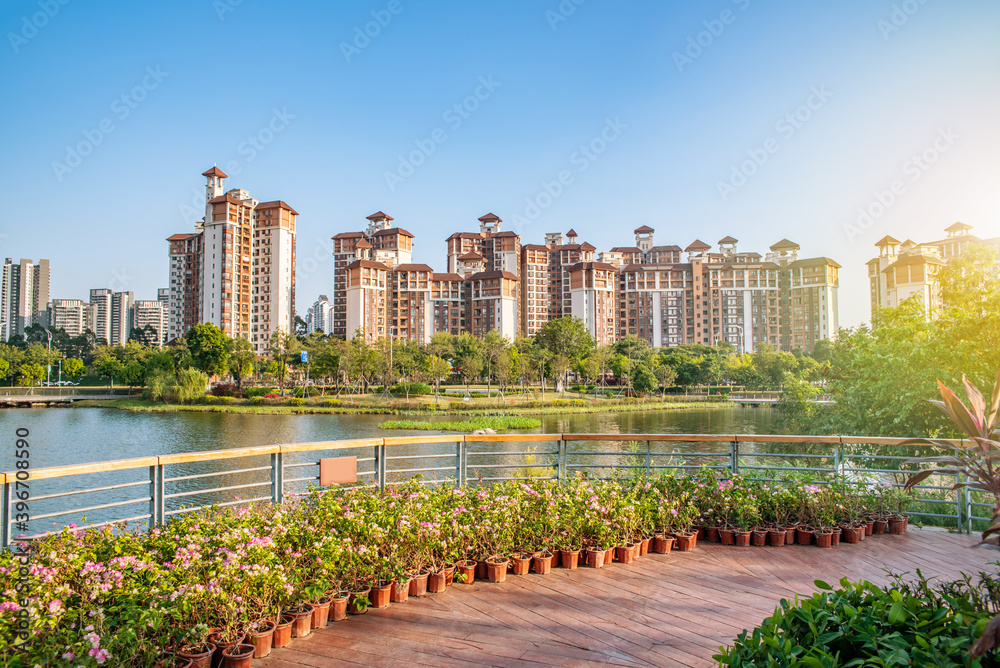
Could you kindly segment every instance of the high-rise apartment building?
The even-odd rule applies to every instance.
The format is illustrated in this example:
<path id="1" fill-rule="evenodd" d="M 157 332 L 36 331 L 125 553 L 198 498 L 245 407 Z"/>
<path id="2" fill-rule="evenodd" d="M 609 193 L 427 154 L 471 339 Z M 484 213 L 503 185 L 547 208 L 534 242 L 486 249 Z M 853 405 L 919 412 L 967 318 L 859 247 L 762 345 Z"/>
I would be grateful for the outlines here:
<path id="1" fill-rule="evenodd" d="M 168 237 L 170 260 L 170 295 L 168 337 L 172 339 L 183 335 L 192 324 L 207 322 L 215 324 L 229 336 L 245 338 L 252 342 L 258 354 L 265 353 L 272 333 L 279 328 L 286 332 L 293 331 L 294 320 L 296 223 L 298 212 L 281 200 L 260 203 L 243 189 L 224 189 L 225 173 L 216 166 L 202 174 L 206 179 L 206 206 L 204 219 L 195 225 L 195 234 L 179 234 Z"/>
<path id="2" fill-rule="evenodd" d="M 348 266 L 361 259 L 377 262 L 388 268 L 404 264 L 410 264 L 412 260 L 413 235 L 405 229 L 392 226 L 393 218 L 379 211 L 367 217 L 368 225 L 365 231 L 340 233 L 332 237 L 334 264 L 333 334 L 348 339 L 354 336 L 355 330 L 349 327 L 347 312 Z"/>
<path id="3" fill-rule="evenodd" d="M 89 305 L 81 299 L 52 299 L 49 311 L 49 321 L 52 328 L 64 330 L 69 337 L 76 337 L 82 334 L 88 326 L 87 318 Z"/>
<path id="4" fill-rule="evenodd" d="M 194 234 L 176 234 L 167 238 L 169 245 L 169 257 L 168 324 L 167 341 L 183 337 L 190 328 L 201 321 L 201 292 L 202 234 L 198 225 Z"/>
<path id="5" fill-rule="evenodd" d="M 106 289 L 90 289 L 89 307 L 87 311 L 87 326 L 94 334 L 97 340 L 110 345 L 112 328 L 111 318 L 113 290 Z"/>
<path id="6" fill-rule="evenodd" d="M 167 304 L 162 300 L 135 300 L 133 308 L 132 325 L 134 329 L 144 330 L 148 327 L 155 331 L 155 345 L 162 346 L 166 341 L 168 326 Z"/>
<path id="7" fill-rule="evenodd" d="M 872 314 L 877 308 L 897 306 L 908 298 L 918 295 L 924 305 L 928 319 L 941 305 L 940 289 L 936 277 L 941 268 L 953 259 L 962 256 L 972 245 L 979 244 L 1000 248 L 1000 237 L 983 239 L 971 233 L 972 227 L 959 221 L 945 229 L 945 237 L 936 241 L 917 243 L 909 239 L 902 242 L 890 236 L 884 237 L 875 244 L 879 254 L 867 263 L 870 286 L 870 299 Z"/>
<path id="8" fill-rule="evenodd" d="M 36 324 L 48 326 L 48 316 L 50 271 L 48 259 L 42 259 L 36 264 L 29 260 L 22 258 L 18 264 L 14 264 L 11 258 L 6 258 L 3 266 L 2 285 L 0 285 L 0 340 L 7 341 L 12 336 L 19 334 L 23 336 L 27 327 Z"/>
<path id="9" fill-rule="evenodd" d="M 308 309 L 306 321 L 307 323 L 307 331 L 310 333 L 318 331 L 325 335 L 331 334 L 333 325 L 332 312 L 332 305 L 326 295 L 320 295 L 312 307 Z"/>

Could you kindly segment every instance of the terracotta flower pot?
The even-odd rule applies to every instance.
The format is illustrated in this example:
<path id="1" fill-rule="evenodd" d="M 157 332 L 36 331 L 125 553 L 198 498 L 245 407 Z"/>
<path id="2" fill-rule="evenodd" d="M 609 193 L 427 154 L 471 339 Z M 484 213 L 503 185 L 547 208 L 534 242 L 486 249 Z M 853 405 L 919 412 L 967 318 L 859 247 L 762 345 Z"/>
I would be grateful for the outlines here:
<path id="1" fill-rule="evenodd" d="M 212 658 L 216 649 L 215 645 L 209 642 L 197 651 L 182 652 L 177 652 L 176 655 L 179 659 L 190 660 L 192 668 L 211 668 Z"/>
<path id="2" fill-rule="evenodd" d="M 845 544 L 855 544 L 860 541 L 860 537 L 856 528 L 852 527 L 848 527 L 842 527 L 842 539 Z"/>
<path id="3" fill-rule="evenodd" d="M 841 539 L 842 531 L 841 527 L 837 527 L 832 530 L 831 542 L 831 546 L 835 547 L 839 545 Z M 863 534 L 863 527 L 861 530 Z"/>
<path id="4" fill-rule="evenodd" d="M 570 550 L 565 549 L 559 550 L 560 560 L 560 564 L 562 568 L 571 569 L 575 569 L 578 567 L 580 554 L 581 550 Z"/>
<path id="5" fill-rule="evenodd" d="M 487 575 L 490 582 L 501 583 L 505 581 L 507 572 L 508 562 L 506 559 L 498 559 L 487 560 L 488 571 Z"/>
<path id="6" fill-rule="evenodd" d="M 785 545 L 786 536 L 787 534 L 784 529 L 772 529 L 767 533 L 768 540 L 768 544 L 775 547 L 781 547 Z"/>
<path id="7" fill-rule="evenodd" d="M 464 577 L 461 584 L 473 584 L 476 578 L 477 562 L 472 560 L 464 560 L 458 562 L 456 566 L 457 572 L 463 575 Z"/>
<path id="8" fill-rule="evenodd" d="M 801 545 L 809 545 L 813 542 L 814 531 L 810 529 L 801 526 L 796 528 L 796 542 Z"/>
<path id="9" fill-rule="evenodd" d="M 797 528 L 795 525 L 785 527 L 786 536 L 785 541 L 785 545 L 791 545 L 796 542 Z"/>
<path id="10" fill-rule="evenodd" d="M 751 535 L 751 541 L 752 545 L 759 547 L 765 546 L 767 542 L 768 535 L 768 531 L 753 531 Z"/>
<path id="11" fill-rule="evenodd" d="M 823 548 L 830 548 L 832 545 L 832 540 L 833 532 L 828 532 L 816 531 L 815 536 L 816 546 Z"/>
<path id="12" fill-rule="evenodd" d="M 249 633 L 250 642 L 255 646 L 254 658 L 263 658 L 269 655 L 272 645 L 275 628 L 275 624 L 267 619 L 259 625 L 257 629 Z"/>
<path id="13" fill-rule="evenodd" d="M 640 542 L 639 556 L 647 555 L 650 549 L 651 544 L 652 540 L 652 536 L 643 538 Z"/>
<path id="14" fill-rule="evenodd" d="M 612 548 L 605 549 L 604 564 L 608 565 L 612 563 L 614 559 L 614 554 L 615 550 L 613 546 Z"/>
<path id="15" fill-rule="evenodd" d="M 634 557 L 632 548 L 626 544 L 615 548 L 616 560 L 624 564 L 631 564 Z"/>
<path id="16" fill-rule="evenodd" d="M 694 533 L 674 533 L 675 544 L 674 547 L 679 551 L 684 552 L 693 550 L 696 545 L 697 537 Z"/>
<path id="17" fill-rule="evenodd" d="M 742 547 L 746 547 L 750 546 L 751 538 L 753 532 L 749 531 L 734 531 L 734 542 L 735 546 Z"/>
<path id="18" fill-rule="evenodd" d="M 874 525 L 874 519 L 869 518 L 869 519 L 865 521 L 866 536 L 870 536 L 873 535 Z"/>
<path id="19" fill-rule="evenodd" d="M 477 579 L 484 580 L 488 579 L 488 564 L 486 559 L 477 560 L 476 572 L 475 574 Z"/>
<path id="20" fill-rule="evenodd" d="M 409 581 L 401 583 L 393 581 L 392 586 L 391 597 L 391 602 L 396 603 L 400 603 L 404 602 L 408 599 L 409 589 Z"/>
<path id="21" fill-rule="evenodd" d="M 443 570 L 435 572 L 431 572 L 428 577 L 427 584 L 427 590 L 432 593 L 441 593 L 445 591 L 446 587 L 446 576 Z"/>
<path id="22" fill-rule="evenodd" d="M 548 574 L 551 570 L 553 554 L 547 550 L 535 553 L 532 557 L 532 570 L 537 574 L 544 575 Z"/>
<path id="23" fill-rule="evenodd" d="M 873 535 L 879 535 L 884 534 L 888 525 L 887 521 L 880 519 L 878 519 L 873 521 Z"/>
<path id="24" fill-rule="evenodd" d="M 288 615 L 293 618 L 292 633 L 292 638 L 300 638 L 308 636 L 311 632 L 312 609 L 305 609 L 300 611 L 288 611 Z"/>
<path id="25" fill-rule="evenodd" d="M 232 648 L 242 644 L 246 634 L 240 634 L 239 637 L 232 641 L 222 641 L 219 634 L 213 634 L 210 638 L 216 648 L 212 656 L 212 667 L 222 666 L 225 652 Z"/>
<path id="26" fill-rule="evenodd" d="M 366 614 L 371 601 L 370 596 L 371 588 L 369 587 L 352 591 L 349 597 L 347 608 L 347 612 L 352 615 Z M 359 600 L 365 597 L 369 597 L 369 606 L 365 606 L 361 600 Z"/>
<path id="27" fill-rule="evenodd" d="M 317 629 L 325 627 L 329 622 L 329 616 L 331 604 L 331 599 L 321 599 L 319 602 L 315 603 L 312 612 L 313 615 L 311 624 L 313 629 Z"/>
<path id="28" fill-rule="evenodd" d="M 378 581 L 371 589 L 369 596 L 371 607 L 376 608 L 384 608 L 388 606 L 390 602 L 392 590 L 392 581 Z"/>
<path id="29" fill-rule="evenodd" d="M 295 619 L 287 615 L 284 615 L 279 618 L 279 622 L 275 626 L 272 644 L 273 648 L 279 648 L 287 646 L 290 642 L 293 623 Z"/>
<path id="30" fill-rule="evenodd" d="M 660 554 L 667 554 L 670 552 L 674 542 L 674 537 L 663 535 L 658 535 L 654 537 L 652 548 L 655 553 Z"/>
<path id="31" fill-rule="evenodd" d="M 418 597 L 426 595 L 428 583 L 428 572 L 424 570 L 419 574 L 412 577 L 409 582 L 409 596 Z"/>
<path id="32" fill-rule="evenodd" d="M 900 518 L 891 518 L 888 524 L 890 533 L 895 534 L 902 534 L 905 530 L 905 521 Z"/>
<path id="33" fill-rule="evenodd" d="M 328 621 L 338 622 L 346 619 L 348 600 L 349 596 L 347 592 L 338 592 L 337 596 L 332 597 Z"/>
<path id="34" fill-rule="evenodd" d="M 703 526 L 698 526 L 696 530 L 696 534 L 699 539 L 705 540 L 706 536 L 707 528 Z"/>
<path id="35" fill-rule="evenodd" d="M 531 556 L 525 553 L 514 553 L 511 557 L 511 566 L 510 570 L 513 575 L 524 575 L 529 572 L 531 564 Z"/>
<path id="36" fill-rule="evenodd" d="M 705 534 L 705 539 L 710 542 L 717 543 L 721 541 L 720 532 L 720 527 L 716 526 L 711 526 L 706 528 Z"/>
<path id="37" fill-rule="evenodd" d="M 720 529 L 720 533 L 721 543 L 724 545 L 735 545 L 735 531 L 728 529 Z"/>
<path id="38" fill-rule="evenodd" d="M 193 664 L 192 659 L 185 659 L 175 658 L 175 660 L 172 664 L 172 668 L 191 668 Z"/>
<path id="39" fill-rule="evenodd" d="M 452 586 L 454 583 L 454 576 L 456 569 L 456 565 L 452 565 L 444 567 L 445 581 L 446 586 Z"/>
<path id="40" fill-rule="evenodd" d="M 633 542 L 627 543 L 627 547 L 631 550 L 632 556 L 633 561 L 637 559 L 641 556 L 641 541 L 631 541 Z"/>
<path id="41" fill-rule="evenodd" d="M 243 643 L 226 649 L 222 654 L 223 658 L 222 664 L 223 668 L 251 668 L 254 656 L 255 648 L 253 644 Z"/>
<path id="42" fill-rule="evenodd" d="M 587 565 L 592 568 L 602 568 L 604 564 L 605 554 L 605 550 L 598 548 L 595 549 L 589 549 L 587 552 Z"/>

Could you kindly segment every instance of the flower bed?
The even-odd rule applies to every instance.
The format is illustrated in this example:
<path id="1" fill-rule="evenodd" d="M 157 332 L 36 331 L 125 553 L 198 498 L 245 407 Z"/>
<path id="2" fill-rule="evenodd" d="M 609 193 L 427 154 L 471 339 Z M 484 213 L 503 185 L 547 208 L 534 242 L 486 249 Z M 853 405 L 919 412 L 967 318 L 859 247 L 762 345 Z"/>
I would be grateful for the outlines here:
<path id="1" fill-rule="evenodd" d="M 892 488 L 860 485 L 813 486 L 795 482 L 779 484 L 738 477 L 720 479 L 707 468 L 690 477 L 622 476 L 610 481 L 571 480 L 562 485 L 547 481 L 431 489 L 414 481 L 382 491 L 375 487 L 317 490 L 279 506 L 215 509 L 184 515 L 149 532 L 116 527 L 90 531 L 67 530 L 32 543 L 24 600 L 15 593 L 21 583 L 17 558 L 11 551 L 0 554 L 0 658 L 6 666 L 84 665 L 151 666 L 186 665 L 172 654 L 195 653 L 251 639 L 251 634 L 277 624 L 272 640 L 283 645 L 288 633 L 307 634 L 311 624 L 342 619 L 346 608 L 355 613 L 480 577 L 502 582 L 507 570 L 545 572 L 554 565 L 599 567 L 615 558 L 625 563 L 648 551 L 689 550 L 696 544 L 696 528 L 711 541 L 713 532 L 776 534 L 801 529 L 820 546 L 828 530 L 870 530 L 906 503 Z M 27 644 L 14 647 L 25 602 L 30 626 Z"/>

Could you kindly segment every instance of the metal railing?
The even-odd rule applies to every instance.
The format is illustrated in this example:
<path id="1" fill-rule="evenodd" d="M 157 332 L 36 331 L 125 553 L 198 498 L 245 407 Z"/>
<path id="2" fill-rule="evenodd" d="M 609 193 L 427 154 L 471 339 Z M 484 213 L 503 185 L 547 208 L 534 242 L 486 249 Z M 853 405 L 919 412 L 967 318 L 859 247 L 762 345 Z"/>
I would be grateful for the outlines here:
<path id="1" fill-rule="evenodd" d="M 878 476 L 896 486 L 906 479 L 901 461 L 925 452 L 899 445 L 905 439 L 835 436 L 668 434 L 563 434 L 445 435 L 315 442 L 184 453 L 1 473 L 2 505 L 0 512 L 0 541 L 5 548 L 18 536 L 42 536 L 79 520 L 80 528 L 96 528 L 125 521 L 152 527 L 176 516 L 212 506 L 228 506 L 261 502 L 281 503 L 287 496 L 304 493 L 310 485 L 318 485 L 320 457 L 355 455 L 358 481 L 386 487 L 417 477 L 426 484 L 475 484 L 534 478 L 562 480 L 580 474 L 601 478 L 617 470 L 646 472 L 681 471 L 707 467 L 766 478 L 801 473 L 820 483 L 850 480 L 861 474 Z M 970 532 L 974 521 L 989 519 L 975 513 L 993 508 L 965 490 L 951 491 L 959 476 L 940 476 L 917 487 L 923 507 L 911 515 L 938 518 Z"/>

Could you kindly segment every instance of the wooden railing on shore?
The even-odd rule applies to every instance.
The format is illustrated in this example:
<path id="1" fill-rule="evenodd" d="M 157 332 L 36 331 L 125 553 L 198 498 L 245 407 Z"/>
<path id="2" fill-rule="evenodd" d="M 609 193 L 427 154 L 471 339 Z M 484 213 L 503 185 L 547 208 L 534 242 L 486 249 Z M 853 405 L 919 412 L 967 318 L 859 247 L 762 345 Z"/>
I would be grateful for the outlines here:
<path id="1" fill-rule="evenodd" d="M 43 535 L 39 521 L 98 513 L 97 520 L 85 522 L 85 527 L 97 527 L 123 521 L 157 525 L 176 515 L 213 505 L 222 506 L 259 502 L 281 503 L 287 496 L 319 484 L 319 461 L 309 453 L 356 456 L 358 480 L 386 487 L 419 475 L 432 477 L 422 482 L 460 484 L 543 477 L 561 481 L 579 473 L 600 477 L 609 470 L 622 469 L 648 472 L 706 467 L 762 475 L 805 471 L 818 480 L 834 482 L 865 474 L 880 475 L 899 485 L 900 465 L 914 453 L 900 447 L 905 439 L 875 437 L 736 434 L 559 434 L 447 434 L 282 444 L 142 457 L 111 461 L 15 471 L 0 474 L 2 490 L 2 545 L 6 548 L 17 535 Z M 958 527 L 970 529 L 975 510 L 988 505 L 975 502 L 964 488 L 949 498 L 920 500 L 942 505 L 942 512 L 922 514 L 954 520 Z M 940 494 L 962 479 L 955 476 L 920 488 Z M 77 505 L 76 497 L 100 493 L 99 503 Z M 230 485 L 198 487 L 202 482 L 221 477 Z M 48 512 L 35 513 L 38 502 L 54 503 Z M 142 507 L 143 513 L 128 517 L 127 507 Z M 144 496 L 121 498 L 133 488 Z M 127 472 L 144 472 L 138 479 L 128 479 Z M 297 469 L 311 469 L 306 475 L 295 477 Z M 490 444 L 512 444 L 507 449 Z M 247 499 L 234 495 L 251 492 Z M 44 489 L 46 481 L 55 488 Z"/>

